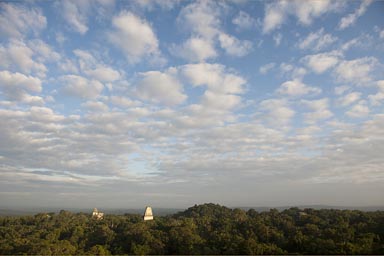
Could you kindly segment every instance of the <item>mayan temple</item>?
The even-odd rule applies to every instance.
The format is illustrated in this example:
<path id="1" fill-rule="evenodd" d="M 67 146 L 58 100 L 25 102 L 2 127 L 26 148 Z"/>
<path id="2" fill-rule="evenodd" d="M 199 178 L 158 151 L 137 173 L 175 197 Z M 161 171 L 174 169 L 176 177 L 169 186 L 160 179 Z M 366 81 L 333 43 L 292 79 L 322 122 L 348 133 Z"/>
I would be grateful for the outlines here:
<path id="1" fill-rule="evenodd" d="M 143 220 L 145 221 L 149 220 L 153 220 L 153 215 L 152 208 L 148 206 L 147 206 L 144 213 Z"/>
<path id="2" fill-rule="evenodd" d="M 102 220 L 104 217 L 104 213 L 98 211 L 97 208 L 94 208 L 92 215 L 92 217 L 98 220 Z"/>

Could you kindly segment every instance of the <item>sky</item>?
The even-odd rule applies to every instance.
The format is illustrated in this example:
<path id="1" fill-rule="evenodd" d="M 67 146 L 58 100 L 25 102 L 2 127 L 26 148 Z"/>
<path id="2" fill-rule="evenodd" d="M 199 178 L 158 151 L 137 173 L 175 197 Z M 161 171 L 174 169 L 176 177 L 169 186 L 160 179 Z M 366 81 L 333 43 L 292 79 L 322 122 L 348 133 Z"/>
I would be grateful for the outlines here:
<path id="1" fill-rule="evenodd" d="M 153 0 L 143 1 L 66 0 L 62 1 L 1 1 L 0 6 L 0 207 L 62 207 L 135 208 L 144 206 L 181 208 L 209 202 L 230 206 L 287 206 L 321 204 L 344 206 L 361 206 L 384 205 L 384 1 L 300 1 L 181 1 Z"/>

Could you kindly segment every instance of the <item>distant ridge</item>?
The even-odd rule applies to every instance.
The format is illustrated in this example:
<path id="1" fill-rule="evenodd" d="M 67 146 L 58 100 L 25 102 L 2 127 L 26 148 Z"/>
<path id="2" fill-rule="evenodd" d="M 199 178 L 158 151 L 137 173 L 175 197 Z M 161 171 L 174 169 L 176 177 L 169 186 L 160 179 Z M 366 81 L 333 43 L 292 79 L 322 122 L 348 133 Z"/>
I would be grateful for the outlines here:
<path id="1" fill-rule="evenodd" d="M 232 208 L 237 208 L 245 210 L 253 209 L 259 212 L 268 211 L 271 209 L 276 209 L 280 211 L 295 207 L 302 209 L 311 208 L 316 210 L 325 209 L 329 209 L 350 210 L 371 211 L 384 211 L 384 206 L 340 206 L 322 205 L 318 204 L 320 205 L 299 205 L 295 206 L 295 205 L 291 206 L 287 206 L 269 207 L 243 207 L 245 206 L 239 207 L 229 207 Z"/>

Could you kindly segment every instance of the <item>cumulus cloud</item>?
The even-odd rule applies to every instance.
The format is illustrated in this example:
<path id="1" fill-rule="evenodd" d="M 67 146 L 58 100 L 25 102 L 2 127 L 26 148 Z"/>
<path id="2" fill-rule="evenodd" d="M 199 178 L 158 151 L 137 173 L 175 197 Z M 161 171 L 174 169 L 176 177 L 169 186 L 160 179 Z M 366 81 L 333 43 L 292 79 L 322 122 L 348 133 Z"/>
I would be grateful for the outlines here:
<path id="1" fill-rule="evenodd" d="M 364 33 L 357 37 L 350 40 L 346 42 L 341 46 L 341 50 L 343 51 L 347 51 L 352 48 L 368 49 L 372 47 L 374 45 L 373 38 L 371 35 L 367 34 Z"/>
<path id="2" fill-rule="evenodd" d="M 349 86 L 343 85 L 344 86 L 339 86 L 335 87 L 334 91 L 336 95 L 341 95 L 349 90 L 350 88 Z"/>
<path id="3" fill-rule="evenodd" d="M 150 101 L 163 104 L 169 106 L 181 104 L 183 102 L 187 99 L 187 95 L 183 94 L 183 88 L 177 79 L 172 76 L 168 74 L 157 71 L 150 71 L 141 74 L 142 79 L 138 82 L 137 87 L 137 93 L 140 98 L 144 100 Z"/>
<path id="4" fill-rule="evenodd" d="M 225 50 L 225 52 L 229 55 L 240 57 L 247 55 L 251 50 L 252 48 L 252 44 L 251 42 L 247 40 L 243 40 L 241 41 L 234 37 L 230 35 L 224 33 L 220 33 L 219 38 L 218 36 L 221 47 Z"/>
<path id="5" fill-rule="evenodd" d="M 81 71 L 88 76 L 94 79 L 98 80 L 102 82 L 112 82 L 120 79 L 121 77 L 120 73 L 114 69 L 106 65 L 102 62 L 98 60 L 89 52 L 77 49 L 75 51 L 74 49 L 74 54 L 78 57 L 78 61 Z"/>
<path id="6" fill-rule="evenodd" d="M 281 33 L 278 33 L 273 36 L 274 43 L 275 41 L 275 46 L 279 46 L 281 42 L 282 38 L 283 37 Z"/>
<path id="7" fill-rule="evenodd" d="M 206 90 L 203 95 L 201 101 L 201 102 L 203 106 L 209 108 L 207 109 L 227 110 L 232 109 L 241 103 L 241 97 L 237 95 L 232 94 L 218 93 L 210 90 Z"/>
<path id="8" fill-rule="evenodd" d="M 88 14 L 90 7 L 90 2 L 88 1 L 77 1 L 69 0 L 67 1 L 61 2 L 58 6 L 63 17 L 70 27 L 73 30 L 83 35 L 88 31 Z"/>
<path id="9" fill-rule="evenodd" d="M 346 112 L 346 115 L 353 118 L 360 118 L 365 117 L 369 114 L 370 110 L 367 105 L 365 100 L 361 100 L 356 104 L 353 106 L 352 106 L 350 110 Z"/>
<path id="10" fill-rule="evenodd" d="M 384 80 L 379 80 L 381 81 L 377 81 L 377 88 L 378 90 L 376 94 L 369 95 L 368 98 L 372 106 L 377 106 L 381 105 L 384 100 Z"/>
<path id="11" fill-rule="evenodd" d="M 270 70 L 274 68 L 276 64 L 272 62 L 273 63 L 269 63 L 264 65 L 259 68 L 259 73 L 263 74 L 263 75 L 268 73 Z"/>
<path id="12" fill-rule="evenodd" d="M 267 113 L 266 117 L 267 121 L 273 125 L 285 125 L 291 122 L 291 120 L 295 114 L 295 111 L 289 107 L 287 101 L 282 99 L 269 99 L 261 102 L 260 102 L 259 106 L 261 110 L 266 112 Z"/>
<path id="13" fill-rule="evenodd" d="M 379 37 L 382 39 L 384 39 L 384 29 L 379 32 Z"/>
<path id="14" fill-rule="evenodd" d="M 343 4 L 342 2 L 333 2 L 329 0 L 309 2 L 304 2 L 302 1 L 297 0 L 293 1 L 279 1 L 267 3 L 265 7 L 265 14 L 263 22 L 263 33 L 268 33 L 272 31 L 281 27 L 286 21 L 289 16 L 295 16 L 300 24 L 307 26 L 311 24 L 314 19 L 320 16 L 329 12 L 333 12 L 338 11 Z"/>
<path id="15" fill-rule="evenodd" d="M 179 24 L 187 31 L 191 33 L 191 37 L 184 42 L 181 46 L 173 46 L 172 53 L 176 56 L 182 57 L 190 61 L 195 62 L 196 60 L 201 61 L 211 58 L 217 57 L 217 52 L 214 45 L 220 45 L 226 54 L 238 57 L 242 57 L 248 54 L 252 48 L 252 42 L 247 40 L 241 40 L 225 32 L 221 28 L 221 17 L 226 5 L 215 2 L 205 1 L 200 1 L 198 2 L 192 3 L 183 8 L 179 15 L 178 20 Z"/>
<path id="16" fill-rule="evenodd" d="M 307 50 L 318 51 L 324 49 L 332 44 L 337 41 L 337 38 L 335 37 L 330 34 L 324 33 L 324 28 L 322 28 L 315 32 L 311 32 L 307 37 L 300 40 L 298 44 L 298 47 L 303 50 Z"/>
<path id="17" fill-rule="evenodd" d="M 263 22 L 263 32 L 266 33 L 278 28 L 284 23 L 287 14 L 285 13 L 284 9 L 287 8 L 288 3 L 283 1 L 282 1 L 271 4 L 267 4 L 265 8 L 265 16 Z"/>
<path id="18" fill-rule="evenodd" d="M 178 1 L 170 0 L 133 0 L 135 1 L 131 1 L 137 6 L 148 11 L 152 11 L 153 10 L 157 7 L 159 7 L 162 9 L 166 10 L 170 10 L 174 8 L 179 3 Z"/>
<path id="19" fill-rule="evenodd" d="M 190 64 L 179 67 L 180 76 L 186 83 L 191 85 L 194 87 L 204 87 L 205 91 L 201 96 L 198 104 L 191 105 L 188 110 L 190 116 L 185 120 L 191 124 L 196 122 L 199 123 L 199 119 L 201 119 L 201 124 L 206 123 L 219 123 L 225 120 L 228 121 L 234 118 L 230 113 L 242 104 L 242 99 L 240 95 L 244 93 L 246 80 L 230 70 L 228 70 L 225 66 L 218 64 L 199 63 L 201 64 Z"/>
<path id="20" fill-rule="evenodd" d="M 220 24 L 220 15 L 221 7 L 216 2 L 208 1 L 199 1 L 190 4 L 184 7 L 181 11 L 178 17 L 178 21 L 184 29 L 191 30 L 193 34 L 209 39 L 211 39 L 216 36 L 219 30 Z"/>
<path id="21" fill-rule="evenodd" d="M 90 99 L 94 99 L 98 97 L 104 88 L 103 84 L 102 84 L 98 81 L 94 80 L 90 80 L 78 75 L 64 75 L 66 76 L 61 76 L 59 80 L 63 84 L 62 91 L 66 94 L 77 97 L 81 98 Z"/>
<path id="22" fill-rule="evenodd" d="M 142 19 L 134 14 L 130 12 L 122 12 L 116 16 L 112 19 L 112 23 L 114 30 L 107 35 L 111 43 L 124 53 L 127 59 L 131 63 L 135 63 L 139 62 L 141 57 L 155 56 L 159 56 L 160 53 L 158 47 L 158 40 L 150 24 L 146 20 Z"/>
<path id="23" fill-rule="evenodd" d="M 313 100 L 302 100 L 302 103 L 309 108 L 312 112 L 304 114 L 305 121 L 312 124 L 312 123 L 332 117 L 333 115 L 329 108 L 329 99 L 327 98 L 321 98 L 323 99 Z"/>
<path id="24" fill-rule="evenodd" d="M 373 71 L 378 65 L 378 60 L 373 57 L 364 57 L 352 60 L 344 60 L 339 62 L 338 66 L 334 70 L 336 78 L 341 82 L 348 82 L 353 84 L 364 85 L 373 80 L 371 76 Z"/>
<path id="25" fill-rule="evenodd" d="M 351 92 L 339 98 L 338 101 L 339 102 L 341 106 L 348 106 L 355 102 L 361 98 L 361 93 L 359 92 Z"/>
<path id="26" fill-rule="evenodd" d="M 341 19 L 338 26 L 341 30 L 346 28 L 349 27 L 355 23 L 358 18 L 364 14 L 369 6 L 372 2 L 372 0 L 364 0 L 361 4 L 359 8 L 353 13 L 346 16 Z"/>
<path id="27" fill-rule="evenodd" d="M 111 96 L 110 98 L 110 102 L 116 106 L 123 107 L 121 108 L 126 108 L 140 106 L 141 104 L 142 103 L 136 100 L 133 100 L 129 98 L 121 96 Z"/>
<path id="28" fill-rule="evenodd" d="M 0 87 L 3 94 L 8 98 L 12 100 L 25 101 L 38 100 L 41 98 L 32 98 L 27 92 L 37 93 L 41 92 L 42 88 L 42 83 L 40 79 L 35 77 L 29 76 L 16 72 L 17 73 L 12 73 L 8 71 L 0 71 Z"/>
<path id="29" fill-rule="evenodd" d="M 239 13 L 232 19 L 232 23 L 236 25 L 238 30 L 245 30 L 253 28 L 256 24 L 256 20 L 247 13 L 243 11 L 239 11 Z"/>
<path id="30" fill-rule="evenodd" d="M 36 35 L 42 30 L 46 28 L 47 22 L 46 17 L 42 13 L 40 9 L 34 8 L 29 8 L 25 6 L 17 4 L 8 3 L 2 2 L 4 3 L 0 3 L 0 35 L 8 36 L 15 38 L 22 38 L 26 36 L 31 32 Z"/>
<path id="31" fill-rule="evenodd" d="M 57 62 L 61 59 L 61 55 L 57 52 L 49 45 L 43 41 L 38 39 L 36 39 L 29 42 L 28 45 L 33 51 L 35 55 L 37 55 L 38 60 L 42 62 Z"/>
<path id="32" fill-rule="evenodd" d="M 312 87 L 305 84 L 303 82 L 299 80 L 290 80 L 292 81 L 287 81 L 282 84 L 281 85 L 277 90 L 277 92 L 284 95 L 293 96 L 300 96 L 308 94 L 317 94 L 321 92 L 321 88 Z"/>
<path id="33" fill-rule="evenodd" d="M 211 40 L 198 37 L 192 37 L 186 40 L 181 46 L 175 45 L 171 48 L 171 52 L 173 55 L 181 57 L 189 61 L 194 62 L 200 62 L 217 57 L 217 53 L 213 44 Z"/>
<path id="34" fill-rule="evenodd" d="M 96 112 L 103 112 L 108 111 L 109 108 L 108 107 L 106 104 L 100 101 L 88 101 L 84 103 L 83 102 L 82 106 L 91 111 Z"/>
<path id="35" fill-rule="evenodd" d="M 215 91 L 219 93 L 223 93 L 240 94 L 244 92 L 245 79 L 227 70 L 224 65 L 216 64 L 200 63 L 202 64 L 191 64 L 182 66 L 181 69 L 182 74 L 184 75 L 193 86 L 207 86 L 210 90 Z"/>
<path id="36" fill-rule="evenodd" d="M 44 77 L 47 70 L 46 66 L 44 64 L 39 62 L 34 59 L 35 54 L 33 50 L 27 46 L 23 41 L 17 41 L 11 40 L 6 48 L 0 45 L 0 67 L 15 69 L 24 73 L 31 74 L 35 74 L 40 77 Z"/>
<path id="37" fill-rule="evenodd" d="M 305 68 L 296 66 L 291 64 L 285 63 L 284 62 L 280 64 L 280 69 L 283 75 L 284 75 L 292 79 L 300 80 L 307 74 L 307 70 Z"/>
<path id="38" fill-rule="evenodd" d="M 303 58 L 302 59 L 303 62 L 316 73 L 319 74 L 323 73 L 327 70 L 337 65 L 337 64 L 340 60 L 340 54 L 336 52 L 330 52 L 326 53 L 322 53 L 313 55 L 308 55 Z"/>
<path id="39" fill-rule="evenodd" d="M 86 69 L 85 74 L 98 80 L 104 82 L 112 82 L 118 80 L 120 77 L 120 73 L 117 71 L 109 67 L 98 67 L 96 68 L 91 70 L 87 70 Z"/>

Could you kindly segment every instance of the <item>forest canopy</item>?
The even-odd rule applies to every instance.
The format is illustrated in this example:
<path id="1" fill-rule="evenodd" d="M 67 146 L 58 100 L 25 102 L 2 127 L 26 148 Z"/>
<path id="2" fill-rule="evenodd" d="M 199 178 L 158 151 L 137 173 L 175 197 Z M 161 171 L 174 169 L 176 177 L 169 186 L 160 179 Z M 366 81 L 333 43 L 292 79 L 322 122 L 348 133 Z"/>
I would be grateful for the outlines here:
<path id="1" fill-rule="evenodd" d="M 264 212 L 258 212 L 252 209 L 246 211 L 241 209 L 232 209 L 214 204 L 205 204 L 194 206 L 182 212 L 162 217 L 157 217 L 152 221 L 143 221 L 141 216 L 136 214 L 114 215 L 107 215 L 101 220 L 93 219 L 89 213 L 73 213 L 63 210 L 58 213 L 41 213 L 33 216 L 11 217 L 0 217 L 0 254 L 41 254 L 45 255 L 88 254 L 100 255 L 115 254 L 384 254 L 384 211 L 366 212 L 355 210 L 346 210 L 324 209 L 320 210 L 292 208 L 281 211 L 274 209 Z"/>

